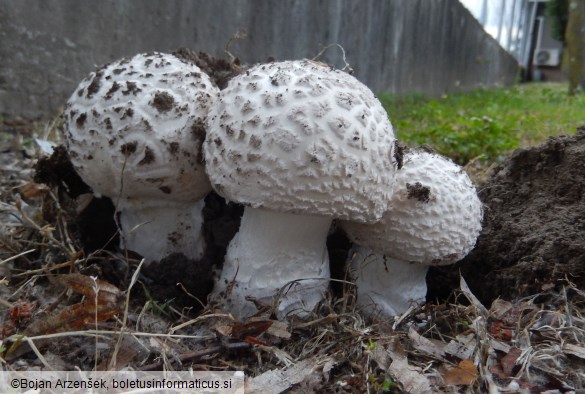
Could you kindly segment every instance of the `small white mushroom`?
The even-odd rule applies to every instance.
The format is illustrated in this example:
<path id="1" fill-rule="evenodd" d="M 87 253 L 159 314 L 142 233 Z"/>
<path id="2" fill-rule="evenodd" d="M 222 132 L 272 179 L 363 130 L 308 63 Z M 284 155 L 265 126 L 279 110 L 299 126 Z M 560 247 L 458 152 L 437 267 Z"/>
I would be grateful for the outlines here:
<path id="1" fill-rule="evenodd" d="M 119 214 L 123 247 L 139 253 L 149 261 L 159 260 L 173 252 L 179 252 L 192 259 L 201 258 L 205 243 L 201 234 L 203 197 L 211 190 L 204 168 L 201 146 L 204 139 L 206 118 L 210 107 L 217 98 L 219 91 L 198 67 L 169 54 L 147 53 L 114 62 L 92 73 L 81 83 L 68 101 L 64 114 L 66 139 L 72 163 L 84 181 L 92 188 L 94 195 L 112 198 Z"/>
<path id="2" fill-rule="evenodd" d="M 252 314 L 257 310 L 247 297 L 269 305 L 278 291 L 282 291 L 281 297 L 275 299 L 279 318 L 289 314 L 303 315 L 312 310 L 324 296 L 330 277 L 326 240 L 331 221 L 335 218 L 365 222 L 381 219 L 391 193 L 396 164 L 393 130 L 383 107 L 369 89 L 347 73 L 310 61 L 286 61 L 259 65 L 232 79 L 220 95 L 220 99 L 210 112 L 208 132 L 204 147 L 208 175 L 215 190 L 226 199 L 246 205 L 239 232 L 229 245 L 221 276 L 216 283 L 214 294 L 227 298 L 227 308 L 240 318 Z"/>
<path id="3" fill-rule="evenodd" d="M 464 257 L 472 249 L 481 230 L 482 214 L 482 205 L 471 181 L 463 169 L 448 159 L 436 154 L 423 151 L 410 151 L 404 155 L 403 168 L 397 172 L 393 195 L 388 208 L 381 221 L 369 224 L 341 220 L 340 225 L 352 241 L 358 245 L 350 254 L 350 264 L 358 289 L 358 302 L 369 315 L 395 316 L 402 313 L 415 303 L 423 302 L 427 291 L 425 276 L 429 266 L 452 264 Z"/>

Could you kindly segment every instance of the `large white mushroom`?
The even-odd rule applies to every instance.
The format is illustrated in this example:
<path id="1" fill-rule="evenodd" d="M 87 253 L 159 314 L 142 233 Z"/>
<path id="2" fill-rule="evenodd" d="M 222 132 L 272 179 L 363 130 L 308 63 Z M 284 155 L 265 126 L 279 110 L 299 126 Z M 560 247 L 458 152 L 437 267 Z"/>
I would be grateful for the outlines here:
<path id="1" fill-rule="evenodd" d="M 452 264 L 464 257 L 473 248 L 481 230 L 482 214 L 482 205 L 471 181 L 463 169 L 445 157 L 424 151 L 408 151 L 403 158 L 403 168 L 397 172 L 393 195 L 388 208 L 381 221 L 369 224 L 341 220 L 340 225 L 352 241 L 359 246 L 350 251 L 350 264 L 356 283 L 359 303 L 369 315 L 395 316 L 402 313 L 415 303 L 423 302 L 427 291 L 425 279 L 429 266 Z"/>
<path id="2" fill-rule="evenodd" d="M 148 261 L 157 261 L 175 251 L 193 259 L 200 258 L 205 247 L 201 233 L 203 197 L 211 190 L 204 168 L 201 146 L 205 136 L 205 124 L 209 109 L 217 98 L 219 91 L 198 67 L 169 54 L 147 53 L 114 62 L 92 73 L 81 83 L 68 101 L 64 114 L 67 145 L 74 167 L 96 196 L 105 196 L 112 199 L 119 213 L 123 246 L 141 254 Z"/>
<path id="3" fill-rule="evenodd" d="M 241 318 L 257 311 L 254 304 L 246 300 L 250 297 L 269 305 L 280 289 L 282 295 L 274 299 L 279 318 L 289 314 L 303 315 L 312 310 L 323 297 L 328 286 L 329 268 L 326 239 L 332 218 L 341 218 L 360 222 L 373 221 L 381 218 L 391 194 L 396 166 L 394 134 L 385 110 L 370 90 L 351 75 L 319 63 L 304 60 L 279 62 L 258 65 L 233 78 L 221 93 L 219 101 L 210 113 L 208 132 L 204 147 L 208 175 L 215 190 L 228 200 L 238 202 L 246 206 L 239 231 L 228 247 L 223 270 L 214 290 L 215 295 L 226 298 L 228 310 Z"/>

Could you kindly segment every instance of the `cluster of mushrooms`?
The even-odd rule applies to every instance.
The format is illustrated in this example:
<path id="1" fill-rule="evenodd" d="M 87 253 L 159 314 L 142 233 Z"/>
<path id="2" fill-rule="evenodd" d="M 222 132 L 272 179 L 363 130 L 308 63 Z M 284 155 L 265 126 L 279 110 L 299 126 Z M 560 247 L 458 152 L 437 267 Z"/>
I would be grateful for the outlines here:
<path id="1" fill-rule="evenodd" d="M 482 209 L 475 189 L 466 173 L 450 160 L 428 151 L 399 149 L 386 112 L 371 90 L 347 73 L 310 60 L 274 62 L 256 65 L 234 76 L 221 91 L 196 64 L 170 54 L 148 53 L 111 63 L 86 77 L 69 99 L 64 113 L 67 147 L 74 167 L 96 196 L 111 197 L 119 215 L 122 247 L 140 253 L 148 263 L 178 252 L 193 260 L 200 259 L 206 247 L 201 232 L 203 199 L 212 189 L 227 200 L 245 205 L 239 231 L 231 241 L 211 296 L 239 319 L 257 313 L 256 303 L 273 305 L 278 318 L 308 315 L 324 298 L 329 286 L 330 273 L 326 239 L 334 219 L 355 245 L 347 262 L 357 286 L 358 304 L 369 315 L 393 316 L 424 300 L 426 292 L 425 276 L 429 266 L 455 263 L 471 250 L 481 229 Z"/>

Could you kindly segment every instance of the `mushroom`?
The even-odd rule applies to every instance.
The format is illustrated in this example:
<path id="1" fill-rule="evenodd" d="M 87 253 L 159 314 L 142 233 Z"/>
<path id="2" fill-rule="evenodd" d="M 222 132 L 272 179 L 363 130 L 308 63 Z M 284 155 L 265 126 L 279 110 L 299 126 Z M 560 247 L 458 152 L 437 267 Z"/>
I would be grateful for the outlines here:
<path id="1" fill-rule="evenodd" d="M 157 53 L 145 53 L 111 63 L 92 73 L 82 81 L 68 101 L 64 112 L 66 141 L 72 164 L 97 197 L 104 196 L 112 199 L 119 213 L 119 222 L 122 232 L 122 246 L 140 254 L 148 261 L 157 261 L 174 252 L 183 253 L 187 258 L 200 259 L 204 249 L 204 241 L 201 233 L 203 198 L 211 189 L 204 167 L 201 146 L 205 136 L 205 122 L 210 107 L 217 98 L 219 91 L 198 67 L 169 54 Z"/>
<path id="2" fill-rule="evenodd" d="M 426 276 L 429 266 L 452 264 L 464 257 L 474 246 L 482 226 L 482 206 L 472 182 L 462 168 L 448 159 L 437 154 L 424 151 L 409 151 L 403 155 L 403 168 L 397 172 L 393 193 L 388 209 L 380 222 L 367 224 L 341 220 L 340 226 L 357 246 L 350 255 L 350 266 L 357 285 L 358 302 L 369 315 L 395 316 L 404 312 L 414 303 L 424 302 L 426 292 Z"/>
<path id="3" fill-rule="evenodd" d="M 330 276 L 326 239 L 333 217 L 363 222 L 380 220 L 391 194 L 396 163 L 393 130 L 383 107 L 370 90 L 351 75 L 319 63 L 304 60 L 278 62 L 254 66 L 231 80 L 210 112 L 208 132 L 204 147 L 208 175 L 216 192 L 228 200 L 246 205 L 239 231 L 228 247 L 222 272 L 215 285 L 214 295 L 226 299 L 226 306 L 237 317 L 246 317 L 257 311 L 250 299 L 266 304 L 274 303 L 279 319 L 290 313 L 302 316 L 310 312 L 324 296 Z"/>

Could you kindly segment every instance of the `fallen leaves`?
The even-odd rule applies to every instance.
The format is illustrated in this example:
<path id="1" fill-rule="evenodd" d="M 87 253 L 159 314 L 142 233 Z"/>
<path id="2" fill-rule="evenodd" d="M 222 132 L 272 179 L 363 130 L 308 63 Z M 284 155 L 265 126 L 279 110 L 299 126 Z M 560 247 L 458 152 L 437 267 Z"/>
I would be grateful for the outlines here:
<path id="1" fill-rule="evenodd" d="M 329 368 L 333 361 L 331 357 L 313 357 L 298 362 L 291 366 L 280 369 L 275 369 L 267 371 L 253 378 L 247 378 L 245 389 L 246 393 L 276 394 L 288 391 L 295 386 L 301 386 L 303 389 L 299 392 L 314 392 L 329 371 L 325 371 L 325 368 Z"/>
<path id="2" fill-rule="evenodd" d="M 19 327 L 25 325 L 32 315 L 33 312 L 37 307 L 36 303 L 23 300 L 19 300 L 12 305 L 7 314 L 0 328 L 0 332 L 1 338 L 9 337 L 15 333 Z"/>
<path id="3" fill-rule="evenodd" d="M 22 301 L 14 305 L 9 312 L 9 318 L 5 320 L 4 327 L 11 323 L 15 326 L 24 319 L 29 322 L 25 325 L 20 324 L 24 336 L 32 336 L 83 329 L 90 327 L 98 322 L 105 321 L 120 313 L 119 301 L 122 293 L 118 288 L 107 282 L 85 275 L 76 273 L 53 276 L 53 281 L 76 294 L 84 296 L 82 302 L 66 306 L 55 312 L 49 313 L 38 311 L 34 314 L 35 304 L 28 302 Z M 10 333 L 3 329 L 4 333 L 11 335 L 15 332 Z"/>
<path id="4" fill-rule="evenodd" d="M 51 190 L 47 185 L 33 182 L 28 182 L 18 188 L 18 191 L 21 195 L 24 200 L 28 200 L 30 199 L 42 197 L 46 195 Z"/>
<path id="5" fill-rule="evenodd" d="M 256 337 L 264 332 L 269 329 L 273 322 L 269 320 L 264 320 L 260 321 L 255 321 L 240 323 L 234 323 L 231 327 L 231 337 L 238 339 L 243 340 L 249 337 Z"/>
<path id="6" fill-rule="evenodd" d="M 488 308 L 482 305 L 462 280 L 461 289 L 469 304 L 456 303 L 446 308 L 430 305 L 425 313 L 417 312 L 425 323 L 409 325 L 407 335 L 400 329 L 391 331 L 390 340 L 382 338 L 366 346 L 375 366 L 388 373 L 388 379 L 399 384 L 401 390 L 405 392 L 480 392 L 503 393 L 524 391 L 529 392 L 566 392 L 585 387 L 585 329 L 585 292 L 570 286 L 557 293 L 547 293 L 547 304 L 536 304 L 533 298 L 512 302 L 497 300 Z M 405 322 L 417 322 L 416 316 L 403 317 Z M 370 369 L 370 375 L 375 375 L 375 369 Z"/>
<path id="7" fill-rule="evenodd" d="M 562 349 L 565 354 L 571 355 L 579 358 L 585 360 L 585 348 L 584 346 L 567 343 L 563 344 Z"/>
<path id="8" fill-rule="evenodd" d="M 511 348 L 506 354 L 499 359 L 497 364 L 489 367 L 489 371 L 495 375 L 502 380 L 514 376 L 516 367 L 516 363 L 521 354 L 521 350 L 517 348 Z"/>
<path id="9" fill-rule="evenodd" d="M 390 351 L 389 353 L 392 361 L 388 367 L 388 371 L 392 374 L 401 385 L 405 392 L 416 394 L 423 394 L 432 392 L 430 379 L 426 377 L 421 369 L 410 364 L 407 357 L 396 352 Z"/>
<path id="10" fill-rule="evenodd" d="M 82 295 L 86 297 L 85 303 L 94 303 L 99 305 L 116 304 L 123 293 L 115 286 L 105 281 L 89 276 L 76 273 L 71 274 L 57 275 L 53 277 L 53 280 L 60 285 L 73 291 L 74 293 Z"/>
<path id="11" fill-rule="evenodd" d="M 474 384 L 479 377 L 478 370 L 472 360 L 466 359 L 460 361 L 456 367 L 450 368 L 443 372 L 444 385 L 449 386 L 457 386 L 461 385 L 468 386 Z"/>

